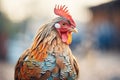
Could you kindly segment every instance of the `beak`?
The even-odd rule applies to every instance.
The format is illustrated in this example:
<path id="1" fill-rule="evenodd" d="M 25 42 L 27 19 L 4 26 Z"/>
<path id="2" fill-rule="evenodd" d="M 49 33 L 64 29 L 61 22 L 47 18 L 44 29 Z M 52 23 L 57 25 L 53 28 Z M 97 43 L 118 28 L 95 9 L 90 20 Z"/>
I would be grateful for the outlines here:
<path id="1" fill-rule="evenodd" d="M 75 28 L 71 28 L 70 31 L 77 33 L 78 33 L 78 30 Z"/>

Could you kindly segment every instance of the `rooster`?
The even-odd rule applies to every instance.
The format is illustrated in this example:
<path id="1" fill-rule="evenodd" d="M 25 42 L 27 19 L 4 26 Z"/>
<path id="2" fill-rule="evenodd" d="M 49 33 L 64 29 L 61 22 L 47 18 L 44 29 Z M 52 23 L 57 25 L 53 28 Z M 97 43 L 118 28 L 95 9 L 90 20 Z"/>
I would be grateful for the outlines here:
<path id="1" fill-rule="evenodd" d="M 71 44 L 72 38 L 72 32 L 77 32 L 76 25 L 74 21 L 68 11 L 66 6 L 64 5 L 62 6 L 56 5 L 54 9 L 54 13 L 59 16 L 60 17 L 58 17 L 54 19 L 50 22 L 40 27 L 34 40 L 32 46 L 25 51 L 19 59 L 16 65 L 15 70 L 15 75 L 14 79 L 17 80 L 78 80 L 79 70 L 78 64 L 69 47 L 70 42 Z"/>

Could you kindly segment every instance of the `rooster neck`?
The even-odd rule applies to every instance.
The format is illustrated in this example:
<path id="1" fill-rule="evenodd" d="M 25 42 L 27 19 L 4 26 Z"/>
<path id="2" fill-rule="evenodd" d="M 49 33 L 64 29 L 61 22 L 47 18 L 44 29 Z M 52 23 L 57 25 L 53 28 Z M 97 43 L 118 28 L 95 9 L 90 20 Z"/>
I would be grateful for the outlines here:
<path id="1" fill-rule="evenodd" d="M 53 53 L 53 52 L 57 54 L 59 50 L 59 53 L 61 53 L 67 48 L 69 48 L 69 46 L 62 41 L 61 38 L 58 33 L 54 28 L 50 28 L 52 29 L 50 31 L 46 31 L 44 30 L 48 30 L 44 27 L 40 29 L 36 37 L 35 38 L 35 39 L 31 48 L 31 53 L 29 58 L 33 58 L 39 61 L 43 61 L 48 55 L 48 53 Z"/>

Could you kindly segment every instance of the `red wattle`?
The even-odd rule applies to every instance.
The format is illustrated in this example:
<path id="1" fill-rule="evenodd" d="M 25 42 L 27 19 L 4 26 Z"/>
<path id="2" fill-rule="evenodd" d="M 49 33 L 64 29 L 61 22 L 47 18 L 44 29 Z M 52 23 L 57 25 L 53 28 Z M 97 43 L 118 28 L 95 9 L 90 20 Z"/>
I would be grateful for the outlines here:
<path id="1" fill-rule="evenodd" d="M 67 42 L 68 37 L 67 34 L 68 33 L 63 33 L 61 34 L 62 40 L 63 42 Z"/>

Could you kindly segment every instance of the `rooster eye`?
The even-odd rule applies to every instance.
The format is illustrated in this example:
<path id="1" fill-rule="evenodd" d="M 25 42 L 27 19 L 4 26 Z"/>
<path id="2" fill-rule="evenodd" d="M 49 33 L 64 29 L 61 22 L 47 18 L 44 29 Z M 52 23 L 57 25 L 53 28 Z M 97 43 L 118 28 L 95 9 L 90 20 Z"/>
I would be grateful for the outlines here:
<path id="1" fill-rule="evenodd" d="M 62 25 L 66 25 L 64 22 Z"/>

